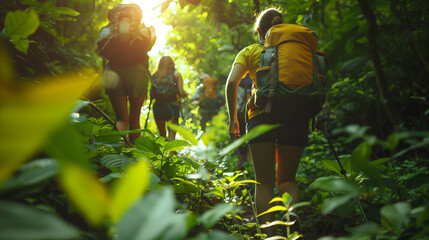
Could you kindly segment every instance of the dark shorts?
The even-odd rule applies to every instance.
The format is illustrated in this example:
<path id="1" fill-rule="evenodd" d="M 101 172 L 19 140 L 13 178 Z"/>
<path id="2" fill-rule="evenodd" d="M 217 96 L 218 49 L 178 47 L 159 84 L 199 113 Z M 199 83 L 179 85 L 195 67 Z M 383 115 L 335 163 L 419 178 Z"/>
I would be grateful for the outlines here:
<path id="1" fill-rule="evenodd" d="M 155 120 L 163 120 L 167 121 L 173 119 L 177 120 L 179 117 L 180 106 L 176 103 L 157 103 L 155 99 L 155 103 L 153 105 L 153 112 Z"/>
<path id="2" fill-rule="evenodd" d="M 298 119 L 288 115 L 288 114 L 283 111 L 274 109 L 274 113 L 271 115 L 264 115 L 260 114 L 248 120 L 247 125 L 247 131 L 249 131 L 255 127 L 262 124 L 281 124 L 281 126 L 274 129 L 253 139 L 248 142 L 250 143 L 273 142 L 280 144 L 291 145 L 305 147 L 308 141 L 309 125 L 309 119 Z"/>
<path id="3" fill-rule="evenodd" d="M 140 96 L 146 96 L 148 87 L 149 73 L 146 67 L 142 64 L 134 64 L 134 65 L 122 67 L 116 67 L 112 66 L 105 69 L 103 78 L 104 82 L 105 91 L 107 95 L 115 97 L 124 96 L 129 96 L 133 97 Z"/>

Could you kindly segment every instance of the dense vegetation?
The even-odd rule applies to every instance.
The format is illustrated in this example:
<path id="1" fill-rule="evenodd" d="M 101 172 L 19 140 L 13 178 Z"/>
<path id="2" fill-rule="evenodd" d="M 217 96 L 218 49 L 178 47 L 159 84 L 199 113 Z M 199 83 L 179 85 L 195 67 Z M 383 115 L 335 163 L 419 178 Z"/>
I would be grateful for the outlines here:
<path id="1" fill-rule="evenodd" d="M 236 170 L 237 156 L 233 150 L 246 139 L 231 143 L 228 136 L 226 110 L 215 117 L 204 134 L 200 131 L 196 106 L 183 100 L 183 119 L 176 128 L 180 135 L 179 140 L 168 142 L 158 134 L 147 105 L 143 106 L 142 123 L 149 116 L 148 126 L 132 148 L 122 141 L 121 133 L 112 130 L 113 111 L 103 92 L 100 78 L 101 60 L 94 50 L 99 30 L 105 24 L 108 9 L 122 1 L 34 0 L 2 1 L 0 8 L 0 179 L 0 239 L 256 239 L 258 229 L 254 222 L 249 195 L 254 184 L 252 165 L 245 161 L 246 175 Z M 164 23 L 172 26 L 165 49 L 156 55 L 151 55 L 151 72 L 155 70 L 156 62 L 163 53 L 173 57 L 185 79 L 185 88 L 191 95 L 199 83 L 198 74 L 205 72 L 215 76 L 224 84 L 231 65 L 237 52 L 257 40 L 251 29 L 255 14 L 271 4 L 281 6 L 288 12 L 283 21 L 308 26 L 318 34 L 319 48 L 327 53 L 330 63 L 324 113 L 320 114 L 301 162 L 297 178 L 304 204 L 296 210 L 301 217 L 303 239 L 428 239 L 429 231 L 428 170 L 429 150 L 429 36 L 429 2 L 424 0 L 357 0 L 287 0 L 255 1 L 235 0 L 167 0 L 160 6 Z M 278 209 L 290 212 L 287 196 L 282 196 Z M 320 130 L 325 124 L 327 131 Z"/>

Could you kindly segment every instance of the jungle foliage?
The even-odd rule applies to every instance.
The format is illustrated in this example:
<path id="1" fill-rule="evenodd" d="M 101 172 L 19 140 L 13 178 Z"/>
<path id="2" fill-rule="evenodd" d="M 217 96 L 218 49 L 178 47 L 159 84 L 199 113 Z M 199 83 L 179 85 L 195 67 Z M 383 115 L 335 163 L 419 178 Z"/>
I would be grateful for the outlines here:
<path id="1" fill-rule="evenodd" d="M 68 0 L 4 0 L 0 6 L 0 172 L 0 239 L 256 239 L 260 234 L 252 215 L 250 196 L 254 185 L 251 162 L 244 162 L 246 175 L 236 170 L 237 160 L 235 149 L 249 138 L 268 130 L 270 126 L 263 126 L 232 143 L 228 137 L 226 110 L 214 118 L 205 133 L 200 132 L 196 107 L 185 100 L 180 126 L 169 125 L 180 133 L 177 141 L 169 142 L 158 135 L 151 113 L 144 107 L 142 122 L 149 116 L 149 128 L 140 130 L 143 135 L 131 148 L 121 137 L 134 131 L 118 132 L 113 130 L 111 119 L 115 116 L 103 91 L 100 77 L 101 59 L 94 51 L 99 29 L 106 24 L 107 10 L 121 1 L 94 0 L 90 1 Z M 301 160 L 297 181 L 302 191 L 300 205 L 290 206 L 290 196 L 284 195 L 272 200 L 279 204 L 272 210 L 287 216 L 293 208 L 302 218 L 302 235 L 287 231 L 288 239 L 428 239 L 429 231 L 428 170 L 429 130 L 429 75 L 428 52 L 429 2 L 424 0 L 357 0 L 266 0 L 166 0 L 160 6 L 164 23 L 173 26 L 167 38 L 167 52 L 159 53 L 172 55 L 186 80 L 185 90 L 191 95 L 199 84 L 198 73 L 210 73 L 224 83 L 235 56 L 241 49 L 257 40 L 251 29 L 256 13 L 271 5 L 281 6 L 287 12 L 283 22 L 302 24 L 317 32 L 320 49 L 326 52 L 330 62 L 324 110 L 314 122 L 309 144 Z M 151 72 L 155 70 L 155 62 L 160 56 L 151 56 Z M 287 218 L 271 224 L 291 225 Z"/>

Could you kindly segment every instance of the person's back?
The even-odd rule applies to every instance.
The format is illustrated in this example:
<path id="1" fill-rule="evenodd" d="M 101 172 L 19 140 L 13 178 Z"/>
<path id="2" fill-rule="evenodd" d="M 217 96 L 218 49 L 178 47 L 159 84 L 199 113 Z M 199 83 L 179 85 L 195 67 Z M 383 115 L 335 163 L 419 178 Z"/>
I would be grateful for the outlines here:
<path id="1" fill-rule="evenodd" d="M 103 78 L 105 91 L 109 98 L 116 116 L 116 122 L 115 126 L 120 132 L 129 129 L 140 129 L 140 111 L 147 94 L 148 80 L 150 74 L 148 68 L 148 52 L 154 44 L 156 39 L 153 27 L 146 28 L 141 22 L 142 16 L 142 12 L 138 5 L 134 4 L 119 4 L 108 12 L 108 16 L 109 24 L 101 29 L 97 44 L 99 53 L 103 58 Z M 133 145 L 135 139 L 139 137 L 141 133 L 135 133 L 130 135 L 130 141 Z M 128 113 L 128 101 L 130 108 Z"/>
<path id="2" fill-rule="evenodd" d="M 296 204 L 299 200 L 300 192 L 295 180 L 297 170 L 302 152 L 307 143 L 309 128 L 309 119 L 294 115 L 283 108 L 289 103 L 283 102 L 273 103 L 271 114 L 267 114 L 255 104 L 255 101 L 249 101 L 248 107 L 249 109 L 247 127 L 248 132 L 260 125 L 267 124 L 279 124 L 280 126 L 257 137 L 249 141 L 249 147 L 255 173 L 255 177 L 257 182 L 255 195 L 256 209 L 259 214 L 266 211 L 273 205 L 268 204 L 274 197 L 274 187 L 276 182 L 280 197 L 285 193 L 291 195 L 293 199 L 290 205 Z M 255 87 L 255 94 L 262 86 L 258 85 L 257 78 L 258 73 L 266 69 L 278 70 L 275 65 L 270 64 L 266 66 L 261 64 L 263 47 L 261 43 L 256 43 L 242 49 L 237 55 L 227 80 L 226 89 L 227 102 L 230 126 L 229 127 L 231 135 L 240 136 L 239 123 L 237 113 L 237 92 L 239 84 L 242 78 L 248 73 Z M 282 14 L 276 9 L 271 8 L 265 10 L 259 15 L 255 24 L 255 29 L 258 34 L 260 42 L 265 42 L 268 30 L 278 24 L 282 24 Z M 274 214 L 268 213 L 258 217 L 261 224 L 274 221 Z M 275 231 L 274 226 L 263 230 L 270 237 L 274 235 Z M 275 72 L 266 76 L 273 77 L 279 72 Z M 274 92 L 268 91 L 270 96 L 276 96 Z M 290 56 L 296 56 L 296 52 L 292 51 Z M 268 53 L 267 56 L 269 62 L 272 58 Z M 280 70 L 288 71 L 287 66 Z M 268 78 L 265 82 L 271 81 Z"/>

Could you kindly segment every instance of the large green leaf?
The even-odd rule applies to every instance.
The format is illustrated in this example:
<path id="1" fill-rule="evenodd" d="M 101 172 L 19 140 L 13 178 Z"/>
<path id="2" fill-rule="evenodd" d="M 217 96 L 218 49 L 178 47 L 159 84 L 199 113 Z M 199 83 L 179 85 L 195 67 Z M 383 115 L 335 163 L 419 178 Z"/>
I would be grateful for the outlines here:
<path id="1" fill-rule="evenodd" d="M 321 177 L 317 179 L 308 187 L 311 189 L 320 189 L 324 191 L 333 192 L 341 192 L 354 193 L 358 193 L 359 191 L 358 187 L 352 183 L 338 177 Z"/>
<path id="2" fill-rule="evenodd" d="M 107 155 L 103 156 L 100 160 L 100 163 L 104 166 L 112 170 L 113 171 L 124 171 L 128 166 L 134 162 L 132 160 L 125 156 L 117 154 L 109 154 L 111 155 Z"/>
<path id="3" fill-rule="evenodd" d="M 6 191 L 12 189 L 28 186 L 39 183 L 54 176 L 58 173 L 58 165 L 56 160 L 52 159 L 39 159 L 34 161 L 33 161 L 24 165 L 19 169 L 19 173 L 4 184 L 0 189 L 0 191 Z"/>
<path id="4" fill-rule="evenodd" d="M 337 208 L 338 207 L 344 204 L 354 197 L 356 195 L 354 194 L 349 194 L 342 196 L 334 197 L 325 201 L 323 205 L 322 215 L 323 214 L 327 214 L 331 212 Z"/>
<path id="5" fill-rule="evenodd" d="M 394 234 L 398 235 L 403 231 L 403 227 L 409 223 L 411 215 L 410 216 L 411 211 L 411 207 L 409 203 L 402 202 L 391 205 L 389 205 L 382 207 L 380 211 L 381 217 L 382 215 L 381 222 L 385 228 L 391 229 L 394 233 Z"/>
<path id="6" fill-rule="evenodd" d="M 32 10 L 26 12 L 19 10 L 11 11 L 7 13 L 5 20 L 5 36 L 11 39 L 11 41 L 18 50 L 26 54 L 30 41 L 26 38 L 35 32 L 39 26 L 39 18 L 36 12 Z"/>
<path id="7" fill-rule="evenodd" d="M 169 142 L 164 146 L 165 151 L 176 151 L 184 149 L 186 147 L 188 147 L 192 145 L 188 142 L 183 140 L 175 140 L 171 142 Z"/>
<path id="8" fill-rule="evenodd" d="M 62 165 L 59 177 L 59 181 L 63 189 L 72 203 L 88 222 L 93 225 L 101 225 L 107 216 L 108 194 L 105 185 L 98 181 L 94 174 L 87 169 L 69 162 L 66 162 Z"/>
<path id="9" fill-rule="evenodd" d="M 185 140 L 189 141 L 192 145 L 196 146 L 198 144 L 198 140 L 197 139 L 190 130 L 188 130 L 170 122 L 168 122 L 167 125 L 170 128 L 175 131 L 182 136 Z"/>
<path id="10" fill-rule="evenodd" d="M 220 204 L 215 207 L 205 212 L 200 218 L 201 223 L 205 226 L 206 229 L 210 229 L 226 214 L 230 212 L 238 209 L 238 207 L 233 205 L 224 204 Z"/>
<path id="11" fill-rule="evenodd" d="M 115 226 L 116 231 L 113 239 L 118 240 L 142 240 L 140 239 L 151 240 L 157 239 L 166 240 L 173 240 L 184 239 L 187 233 L 187 223 L 186 218 L 190 215 L 181 213 L 175 213 L 175 208 L 176 202 L 174 197 L 172 188 L 166 187 L 159 190 L 150 192 L 137 202 L 129 209 Z"/>
<path id="12" fill-rule="evenodd" d="M 160 154 L 161 152 L 159 144 L 154 141 L 153 139 L 146 137 L 145 138 L 144 136 L 137 139 L 136 139 L 135 143 L 135 147 L 146 152 L 154 154 Z"/>
<path id="13" fill-rule="evenodd" d="M 143 159 L 137 163 L 130 166 L 128 168 L 124 174 L 123 178 L 116 181 L 113 186 L 112 196 L 111 201 L 109 206 L 109 210 L 111 218 L 114 223 L 118 221 L 123 214 L 137 199 L 143 195 L 146 190 L 149 180 L 150 172 L 147 164 Z"/>
<path id="14" fill-rule="evenodd" d="M 352 169 L 355 169 L 359 171 L 364 171 L 365 175 L 369 177 L 372 182 L 378 185 L 382 185 L 381 177 L 379 175 L 377 171 L 374 167 L 370 165 L 370 157 L 372 152 L 370 143 L 364 142 L 357 147 L 353 150 L 351 158 L 352 162 Z"/>
<path id="15" fill-rule="evenodd" d="M 79 239 L 79 231 L 71 225 L 67 223 L 57 216 L 49 212 L 43 211 L 34 207 L 16 203 L 4 201 L 0 201 L 0 239 L 28 240 L 63 239 Z"/>
<path id="16" fill-rule="evenodd" d="M 87 78 L 79 74 L 74 74 L 61 77 L 61 81 L 51 80 L 44 84 L 18 90 L 17 89 L 2 85 L 0 95 L 0 184 L 10 176 L 21 163 L 29 159 L 35 152 L 39 150 L 50 136 L 67 121 L 70 111 L 75 104 L 75 102 L 94 82 L 95 76 Z"/>
<path id="17" fill-rule="evenodd" d="M 39 18 L 36 12 L 32 10 L 26 12 L 19 10 L 11 11 L 6 14 L 5 23 L 5 36 L 11 39 L 15 39 L 26 38 L 30 35 L 34 33 L 37 29 L 39 25 Z"/>

